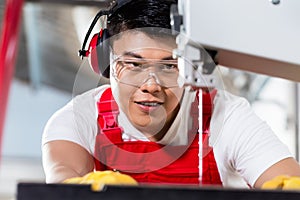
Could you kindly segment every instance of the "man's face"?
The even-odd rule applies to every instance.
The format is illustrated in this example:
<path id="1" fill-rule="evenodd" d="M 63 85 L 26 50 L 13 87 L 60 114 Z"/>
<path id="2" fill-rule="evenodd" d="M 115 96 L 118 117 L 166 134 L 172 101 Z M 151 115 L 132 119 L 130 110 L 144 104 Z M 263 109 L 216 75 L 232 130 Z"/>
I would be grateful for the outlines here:
<path id="1" fill-rule="evenodd" d="M 126 33 L 113 42 L 113 53 L 117 61 L 114 64 L 115 77 L 117 80 L 118 99 L 120 106 L 134 126 L 146 135 L 149 139 L 157 140 L 163 137 L 174 119 L 178 111 L 181 98 L 183 93 L 183 89 L 173 85 L 175 84 L 178 73 L 177 65 L 171 63 L 177 63 L 172 57 L 172 50 L 177 47 L 173 38 L 152 38 L 141 32 L 135 32 L 131 33 Z M 139 66 L 139 70 L 135 70 L 136 66 Z"/>

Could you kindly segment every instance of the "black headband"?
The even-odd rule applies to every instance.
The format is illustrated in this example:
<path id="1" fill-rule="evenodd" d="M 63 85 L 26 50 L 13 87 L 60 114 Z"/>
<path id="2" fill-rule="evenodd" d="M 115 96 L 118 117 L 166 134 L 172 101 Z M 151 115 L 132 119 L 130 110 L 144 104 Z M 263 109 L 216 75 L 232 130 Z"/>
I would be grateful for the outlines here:
<path id="1" fill-rule="evenodd" d="M 85 47 L 88 39 L 95 25 L 101 16 L 108 15 L 110 15 L 118 10 L 119 8 L 132 1 L 133 0 L 116 0 L 112 1 L 110 6 L 109 8 L 105 10 L 101 10 L 97 13 L 92 22 L 84 39 L 84 41 L 82 45 L 82 47 L 79 51 L 79 56 L 84 57 L 87 55 L 87 50 L 85 50 Z"/>

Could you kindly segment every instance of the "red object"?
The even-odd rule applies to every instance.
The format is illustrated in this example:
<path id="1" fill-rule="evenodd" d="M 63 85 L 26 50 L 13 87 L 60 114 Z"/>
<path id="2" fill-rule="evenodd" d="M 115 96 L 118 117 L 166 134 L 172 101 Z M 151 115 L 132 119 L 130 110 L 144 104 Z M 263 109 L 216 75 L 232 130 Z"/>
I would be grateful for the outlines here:
<path id="1" fill-rule="evenodd" d="M 88 52 L 87 50 L 86 56 L 90 56 L 91 62 L 92 63 L 90 63 L 93 70 L 95 72 L 98 74 L 100 74 L 98 63 L 98 58 L 96 48 L 99 43 L 99 37 L 103 36 L 102 35 L 102 31 L 101 29 L 100 33 L 98 33 L 94 34 L 89 45 Z"/>
<path id="2" fill-rule="evenodd" d="M 192 109 L 192 115 L 195 121 L 194 125 L 189 134 L 189 140 L 188 144 L 179 146 L 163 145 L 154 142 L 134 141 L 122 141 L 122 128 L 118 127 L 117 119 L 118 109 L 116 103 L 113 99 L 110 89 L 107 89 L 102 95 L 98 103 L 98 122 L 100 129 L 96 139 L 95 150 L 95 166 L 96 170 L 117 170 L 131 176 L 141 183 L 179 184 L 199 184 L 199 171 L 198 167 L 199 163 L 198 156 L 199 151 L 198 138 L 198 123 L 198 109 Z M 207 93 L 203 94 L 203 131 L 202 136 L 203 142 L 203 152 L 202 169 L 203 171 L 201 184 L 208 185 L 222 185 L 216 163 L 214 158 L 213 149 L 208 146 L 208 137 L 212 106 L 211 99 L 215 97 L 215 92 L 212 94 Z M 196 100 L 192 106 L 199 106 Z"/>
<path id="3" fill-rule="evenodd" d="M 14 72 L 15 63 L 17 50 L 19 34 L 19 30 L 22 12 L 23 0 L 6 0 L 6 2 L 3 19 L 4 19 L 2 27 L 2 31 L 0 45 L 1 50 L 0 53 L 0 112 L 0 154 L 1 156 L 2 142 L 4 125 L 9 92 L 11 82 Z"/>

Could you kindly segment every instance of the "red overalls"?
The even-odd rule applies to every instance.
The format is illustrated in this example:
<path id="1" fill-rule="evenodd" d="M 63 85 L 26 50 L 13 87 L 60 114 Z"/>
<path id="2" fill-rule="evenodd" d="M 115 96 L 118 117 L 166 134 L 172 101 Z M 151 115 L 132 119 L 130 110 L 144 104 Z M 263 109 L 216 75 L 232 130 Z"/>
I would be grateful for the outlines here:
<path id="1" fill-rule="evenodd" d="M 117 117 L 119 112 L 118 107 L 111 93 L 111 89 L 106 89 L 98 102 L 98 118 L 99 132 L 96 138 L 95 149 L 95 170 L 116 170 L 129 175 L 141 183 L 179 184 L 189 184 L 222 185 L 214 157 L 212 148 L 208 146 L 208 139 L 209 127 L 212 109 L 211 96 L 214 98 L 216 91 L 211 94 L 207 93 L 203 95 L 203 129 L 202 138 L 203 144 L 202 174 L 201 183 L 199 183 L 199 163 L 198 152 L 199 154 L 198 137 L 198 102 L 196 101 L 192 104 L 191 114 L 193 117 L 193 128 L 189 132 L 189 140 L 188 144 L 179 146 L 163 145 L 154 142 L 144 141 L 128 141 L 124 142 L 122 139 L 122 128 L 117 125 Z"/>

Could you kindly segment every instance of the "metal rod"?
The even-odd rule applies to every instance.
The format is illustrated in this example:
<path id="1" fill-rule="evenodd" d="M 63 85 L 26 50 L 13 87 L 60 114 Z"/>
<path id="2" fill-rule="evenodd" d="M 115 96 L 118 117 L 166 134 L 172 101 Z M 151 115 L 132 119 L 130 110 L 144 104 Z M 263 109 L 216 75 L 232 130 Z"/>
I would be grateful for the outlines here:
<path id="1" fill-rule="evenodd" d="M 40 51 L 41 51 L 39 41 L 39 27 L 37 24 L 37 20 L 38 18 L 37 13 L 39 10 L 38 5 L 34 5 L 33 3 L 26 3 L 24 6 L 24 26 L 26 34 L 27 44 L 28 56 L 29 66 L 29 70 L 31 86 L 35 89 L 39 89 L 41 80 L 41 69 L 42 65 Z"/>
<path id="2" fill-rule="evenodd" d="M 296 110 L 295 108 L 296 112 L 295 119 L 296 117 L 295 123 L 296 121 L 295 132 L 295 156 L 297 161 L 299 162 L 300 148 L 299 150 L 300 138 L 300 131 L 299 127 L 300 121 L 300 83 L 296 83 Z"/>

